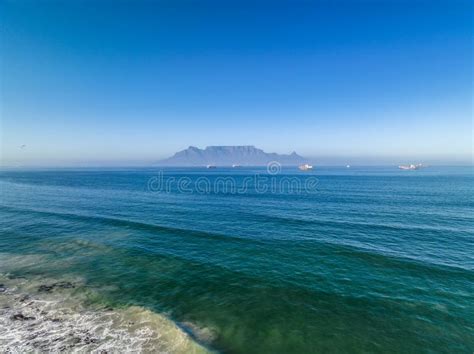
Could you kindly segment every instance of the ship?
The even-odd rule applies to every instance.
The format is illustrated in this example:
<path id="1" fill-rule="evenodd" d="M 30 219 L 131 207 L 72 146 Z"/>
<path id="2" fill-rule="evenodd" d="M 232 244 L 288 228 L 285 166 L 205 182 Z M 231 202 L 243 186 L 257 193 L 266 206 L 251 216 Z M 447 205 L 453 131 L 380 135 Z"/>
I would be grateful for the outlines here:
<path id="1" fill-rule="evenodd" d="M 209 169 L 214 169 L 217 167 L 214 165 L 208 164 L 210 165 L 206 165 L 206 168 Z"/>
<path id="2" fill-rule="evenodd" d="M 299 168 L 301 171 L 305 171 L 312 170 L 313 168 L 313 166 L 308 164 L 302 164 L 304 165 L 300 165 Z"/>
<path id="3" fill-rule="evenodd" d="M 402 170 L 417 170 L 423 167 L 425 167 L 421 164 L 412 164 L 408 165 L 401 165 L 397 167 Z"/>

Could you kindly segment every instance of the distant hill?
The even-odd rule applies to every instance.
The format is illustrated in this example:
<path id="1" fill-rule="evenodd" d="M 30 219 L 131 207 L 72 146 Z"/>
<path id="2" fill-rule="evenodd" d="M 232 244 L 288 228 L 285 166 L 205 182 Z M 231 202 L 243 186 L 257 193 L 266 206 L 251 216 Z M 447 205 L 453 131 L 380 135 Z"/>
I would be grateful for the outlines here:
<path id="1" fill-rule="evenodd" d="M 288 155 L 284 154 L 271 153 L 267 153 L 253 146 L 209 146 L 204 149 L 200 149 L 191 145 L 189 148 L 175 153 L 172 157 L 159 161 L 158 164 L 164 166 L 203 166 L 207 165 L 226 166 L 238 165 L 245 166 L 264 166 L 273 161 L 276 161 L 283 165 L 298 165 L 307 162 L 307 160 L 294 152 Z"/>

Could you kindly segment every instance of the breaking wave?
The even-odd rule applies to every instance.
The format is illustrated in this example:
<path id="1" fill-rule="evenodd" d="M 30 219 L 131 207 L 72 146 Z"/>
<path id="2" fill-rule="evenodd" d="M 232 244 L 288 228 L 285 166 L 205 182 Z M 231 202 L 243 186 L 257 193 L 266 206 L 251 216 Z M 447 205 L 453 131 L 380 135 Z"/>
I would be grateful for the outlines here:
<path id="1" fill-rule="evenodd" d="M 91 301 L 100 296 L 82 284 L 80 279 L 55 280 L 42 278 L 29 279 L 0 275 L 0 347 L 6 352 L 16 353 L 31 352 L 39 352 L 112 353 L 116 352 L 141 353 L 145 352 L 172 353 L 206 353 L 210 351 L 195 341 L 192 336 L 166 317 L 139 306 L 131 306 L 123 308 L 108 307 L 104 303 Z"/>

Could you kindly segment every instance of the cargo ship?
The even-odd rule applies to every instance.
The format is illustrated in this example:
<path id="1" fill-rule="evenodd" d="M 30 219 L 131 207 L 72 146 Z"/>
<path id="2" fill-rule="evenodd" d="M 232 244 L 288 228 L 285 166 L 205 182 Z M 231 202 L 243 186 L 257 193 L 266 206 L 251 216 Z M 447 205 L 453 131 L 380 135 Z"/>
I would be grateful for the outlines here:
<path id="1" fill-rule="evenodd" d="M 417 170 L 423 167 L 425 167 L 421 164 L 412 164 L 408 165 L 401 165 L 397 167 L 402 170 Z"/>
<path id="2" fill-rule="evenodd" d="M 302 164 L 304 165 L 300 165 L 299 168 L 301 171 L 305 171 L 312 170 L 313 168 L 313 166 L 308 164 Z"/>

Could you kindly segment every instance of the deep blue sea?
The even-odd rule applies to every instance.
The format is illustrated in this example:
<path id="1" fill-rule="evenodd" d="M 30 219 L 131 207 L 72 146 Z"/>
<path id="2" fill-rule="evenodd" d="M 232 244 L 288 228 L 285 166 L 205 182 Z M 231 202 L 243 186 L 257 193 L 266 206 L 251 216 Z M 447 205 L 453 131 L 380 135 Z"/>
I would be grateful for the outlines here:
<path id="1" fill-rule="evenodd" d="M 414 171 L 402 171 L 394 167 L 319 168 L 306 172 L 289 168 L 272 171 L 257 168 L 211 169 L 189 168 L 1 170 L 0 180 L 0 349 L 16 351 L 114 351 L 173 352 L 273 353 L 474 353 L 474 175 L 472 167 L 430 167 Z"/>

